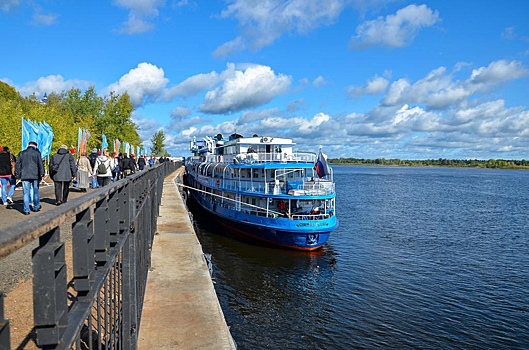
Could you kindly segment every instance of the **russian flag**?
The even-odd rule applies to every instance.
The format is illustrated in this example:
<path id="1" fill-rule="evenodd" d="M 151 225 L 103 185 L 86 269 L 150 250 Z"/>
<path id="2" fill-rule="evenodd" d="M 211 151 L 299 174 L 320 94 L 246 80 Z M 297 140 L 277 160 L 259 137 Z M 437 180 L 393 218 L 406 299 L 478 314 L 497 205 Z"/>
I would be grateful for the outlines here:
<path id="1" fill-rule="evenodd" d="M 330 173 L 327 162 L 327 156 L 323 153 L 320 150 L 316 164 L 314 165 L 314 169 L 320 178 L 322 178 L 330 174 Z"/>

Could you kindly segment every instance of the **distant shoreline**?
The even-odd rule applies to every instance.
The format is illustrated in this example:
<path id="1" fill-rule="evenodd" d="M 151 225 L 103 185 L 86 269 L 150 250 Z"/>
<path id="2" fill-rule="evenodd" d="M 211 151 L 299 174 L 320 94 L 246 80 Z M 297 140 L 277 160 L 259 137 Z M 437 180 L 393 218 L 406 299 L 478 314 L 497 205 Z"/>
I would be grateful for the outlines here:
<path id="1" fill-rule="evenodd" d="M 471 168 L 494 169 L 528 170 L 529 170 L 529 161 L 525 160 L 503 160 L 499 159 L 481 160 L 451 160 L 445 159 L 413 160 L 387 159 L 382 158 L 376 159 L 371 159 L 342 158 L 338 159 L 329 159 L 329 164 L 334 166 L 343 165 L 381 166 L 419 167 L 432 167 L 455 168 Z"/>

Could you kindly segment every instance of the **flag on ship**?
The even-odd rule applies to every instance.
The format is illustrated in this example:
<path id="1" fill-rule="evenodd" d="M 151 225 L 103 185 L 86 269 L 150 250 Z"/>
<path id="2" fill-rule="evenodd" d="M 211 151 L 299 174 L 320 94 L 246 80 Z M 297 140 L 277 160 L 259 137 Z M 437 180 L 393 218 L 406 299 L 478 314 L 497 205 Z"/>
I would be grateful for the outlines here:
<path id="1" fill-rule="evenodd" d="M 330 173 L 327 162 L 327 156 L 320 150 L 316 163 L 314 166 L 314 169 L 320 178 L 322 178 L 330 174 Z"/>

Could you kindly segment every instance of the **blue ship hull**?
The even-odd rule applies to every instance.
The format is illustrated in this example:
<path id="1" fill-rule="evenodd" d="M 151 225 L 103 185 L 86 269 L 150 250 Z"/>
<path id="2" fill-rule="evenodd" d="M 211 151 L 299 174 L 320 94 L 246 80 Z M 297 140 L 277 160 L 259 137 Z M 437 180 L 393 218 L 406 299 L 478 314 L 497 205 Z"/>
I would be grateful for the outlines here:
<path id="1" fill-rule="evenodd" d="M 244 237 L 256 242 L 260 242 L 283 248 L 310 251 L 321 248 L 327 241 L 331 232 L 337 228 L 338 222 L 336 215 L 324 220 L 291 220 L 287 218 L 278 218 L 258 217 L 222 207 L 204 199 L 199 192 L 192 191 L 192 195 L 201 208 L 208 212 L 219 224 L 233 234 Z"/>

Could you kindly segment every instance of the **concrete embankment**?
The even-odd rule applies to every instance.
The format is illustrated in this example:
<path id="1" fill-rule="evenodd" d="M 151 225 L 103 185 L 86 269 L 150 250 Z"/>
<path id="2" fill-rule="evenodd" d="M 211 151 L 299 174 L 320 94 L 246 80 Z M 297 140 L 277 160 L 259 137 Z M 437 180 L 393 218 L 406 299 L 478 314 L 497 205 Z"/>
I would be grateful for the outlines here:
<path id="1" fill-rule="evenodd" d="M 235 345 L 225 321 L 201 247 L 175 182 L 176 177 L 180 175 L 182 168 L 165 178 L 157 229 L 152 251 L 152 266 L 148 276 L 146 292 L 139 333 L 139 349 L 236 349 Z"/>

